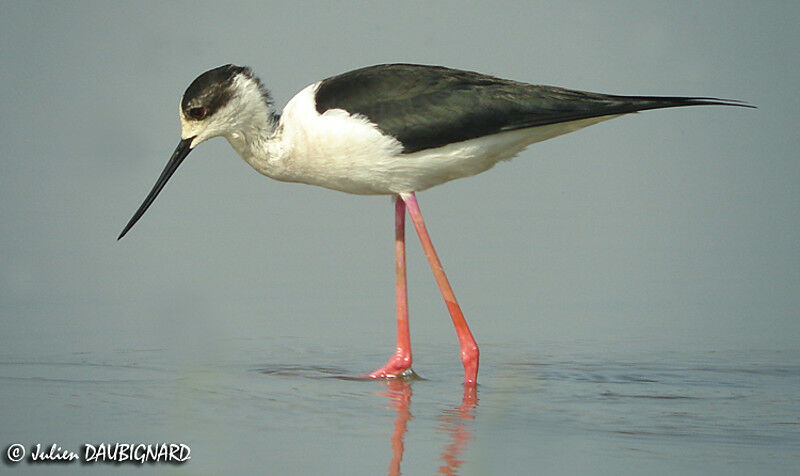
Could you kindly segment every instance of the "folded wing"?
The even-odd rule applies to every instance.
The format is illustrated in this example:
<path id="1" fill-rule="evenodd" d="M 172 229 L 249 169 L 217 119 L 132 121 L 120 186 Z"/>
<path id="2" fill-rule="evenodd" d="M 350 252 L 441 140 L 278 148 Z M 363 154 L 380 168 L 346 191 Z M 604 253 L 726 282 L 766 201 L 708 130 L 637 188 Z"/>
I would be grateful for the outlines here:
<path id="1" fill-rule="evenodd" d="M 404 154 L 501 132 L 601 116 L 622 114 L 651 109 L 698 105 L 730 105 L 753 107 L 736 101 L 696 97 L 620 96 L 579 91 L 549 86 L 532 85 L 476 73 L 435 66 L 400 64 L 386 64 L 373 66 L 345 73 L 322 81 L 316 92 L 316 109 L 320 114 L 330 109 L 340 109 L 366 117 L 384 133 L 395 137 L 403 146 Z"/>

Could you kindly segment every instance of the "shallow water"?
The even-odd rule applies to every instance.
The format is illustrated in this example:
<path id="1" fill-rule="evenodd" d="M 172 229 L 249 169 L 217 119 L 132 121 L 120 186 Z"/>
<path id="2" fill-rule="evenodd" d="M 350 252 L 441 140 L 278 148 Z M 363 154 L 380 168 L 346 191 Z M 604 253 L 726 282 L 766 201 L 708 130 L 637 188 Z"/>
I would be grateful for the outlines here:
<path id="1" fill-rule="evenodd" d="M 218 348 L 237 349 L 222 356 L 212 352 L 188 360 L 180 349 L 124 349 L 106 353 L 52 354 L 33 360 L 15 360 L 6 354 L 0 363 L 0 393 L 4 444 L 56 444 L 78 453 L 84 443 L 147 442 L 180 442 L 191 446 L 191 461 L 185 464 L 136 468 L 194 474 L 257 472 L 323 474 L 473 474 L 590 473 L 665 474 L 670 473 L 789 474 L 800 464 L 800 352 L 718 350 L 651 352 L 642 343 L 610 350 L 597 343 L 547 344 L 528 351 L 520 346 L 483 344 L 480 384 L 475 392 L 464 391 L 452 346 L 419 345 L 415 356 L 420 377 L 404 381 L 367 381 L 353 378 L 381 363 L 387 355 L 359 353 L 352 348 L 322 348 L 314 338 L 278 337 L 269 339 L 218 340 Z M 77 474 L 92 470 L 106 471 L 113 466 L 65 464 L 52 469 Z M 23 471 L 52 468 L 22 463 L 12 468 Z"/>

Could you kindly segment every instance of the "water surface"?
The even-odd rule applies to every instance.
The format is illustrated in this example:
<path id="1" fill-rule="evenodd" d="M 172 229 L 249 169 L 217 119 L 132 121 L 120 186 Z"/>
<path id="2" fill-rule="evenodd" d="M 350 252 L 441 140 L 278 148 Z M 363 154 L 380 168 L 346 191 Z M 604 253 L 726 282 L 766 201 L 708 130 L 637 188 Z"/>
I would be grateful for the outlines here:
<path id="1" fill-rule="evenodd" d="M 104 353 L 53 354 L 22 361 L 6 354 L 0 363 L 0 415 L 4 443 L 55 443 L 77 452 L 83 443 L 116 442 L 182 442 L 192 447 L 191 461 L 181 466 L 144 466 L 143 470 L 212 475 L 223 471 L 322 474 L 520 474 L 585 473 L 664 474 L 670 473 L 789 474 L 800 464 L 800 369 L 797 351 L 720 350 L 648 351 L 646 345 L 618 346 L 613 350 L 593 343 L 543 344 L 532 350 L 516 345 L 484 344 L 480 383 L 475 391 L 463 390 L 453 345 L 419 345 L 416 353 L 418 378 L 402 381 L 369 381 L 354 379 L 387 356 L 351 348 L 322 348 L 318 339 L 282 336 L 269 339 L 219 339 L 218 347 L 237 350 L 224 356 L 211 352 L 188 360 L 180 348 L 121 349 Z M 80 474 L 88 470 L 107 471 L 110 466 L 69 464 L 52 469 Z M 14 471 L 51 469 L 20 464 Z"/>

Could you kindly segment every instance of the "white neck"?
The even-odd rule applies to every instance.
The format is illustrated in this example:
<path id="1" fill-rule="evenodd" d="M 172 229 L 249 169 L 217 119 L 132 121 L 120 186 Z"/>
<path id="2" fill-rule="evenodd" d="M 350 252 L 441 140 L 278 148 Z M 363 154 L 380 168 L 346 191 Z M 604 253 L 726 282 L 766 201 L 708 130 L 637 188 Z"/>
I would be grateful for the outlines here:
<path id="1" fill-rule="evenodd" d="M 259 114 L 241 127 L 228 132 L 224 136 L 236 152 L 249 164 L 259 172 L 265 175 L 272 176 L 271 172 L 273 159 L 277 159 L 280 155 L 276 147 L 278 143 L 277 132 L 277 118 L 271 112 L 263 114 Z"/>
<path id="2" fill-rule="evenodd" d="M 244 77 L 237 77 L 235 87 L 239 92 L 226 107 L 236 112 L 229 117 L 236 118 L 227 128 L 223 135 L 238 154 L 249 164 L 260 173 L 271 177 L 278 178 L 279 172 L 276 168 L 281 153 L 278 147 L 279 139 L 278 118 L 271 104 L 265 101 L 256 83 Z"/>

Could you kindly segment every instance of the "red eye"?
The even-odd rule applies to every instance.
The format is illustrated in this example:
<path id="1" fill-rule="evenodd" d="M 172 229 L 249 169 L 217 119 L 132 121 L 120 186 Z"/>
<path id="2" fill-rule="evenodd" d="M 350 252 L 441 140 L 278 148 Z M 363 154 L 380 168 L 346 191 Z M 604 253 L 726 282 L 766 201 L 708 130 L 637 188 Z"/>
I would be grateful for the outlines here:
<path id="1" fill-rule="evenodd" d="M 199 120 L 204 118 L 206 115 L 206 109 L 202 107 L 195 107 L 190 109 L 189 110 L 189 115 L 191 118 Z"/>

